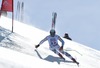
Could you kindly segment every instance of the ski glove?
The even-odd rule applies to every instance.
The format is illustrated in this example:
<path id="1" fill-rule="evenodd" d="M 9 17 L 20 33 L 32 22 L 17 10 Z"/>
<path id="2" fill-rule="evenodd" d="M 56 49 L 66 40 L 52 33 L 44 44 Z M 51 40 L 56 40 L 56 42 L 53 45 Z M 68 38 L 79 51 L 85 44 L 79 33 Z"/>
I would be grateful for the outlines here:
<path id="1" fill-rule="evenodd" d="M 34 47 L 37 48 L 40 46 L 40 45 L 39 44 Z"/>
<path id="2" fill-rule="evenodd" d="M 59 49 L 61 52 L 63 50 L 63 46 L 62 45 Z"/>

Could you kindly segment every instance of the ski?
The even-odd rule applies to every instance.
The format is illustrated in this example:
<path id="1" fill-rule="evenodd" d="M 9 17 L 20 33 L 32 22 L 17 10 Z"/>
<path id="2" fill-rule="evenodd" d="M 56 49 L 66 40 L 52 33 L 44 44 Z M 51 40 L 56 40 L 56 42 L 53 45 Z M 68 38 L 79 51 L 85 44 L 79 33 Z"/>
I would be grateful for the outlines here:
<path id="1" fill-rule="evenodd" d="M 64 59 L 66 60 L 62 59 L 61 61 L 67 63 L 75 63 L 79 68 L 79 62 L 75 62 L 71 61 Z"/>
<path id="2" fill-rule="evenodd" d="M 57 14 L 58 13 L 54 12 L 52 14 L 52 24 L 51 29 L 55 29 L 56 20 L 57 16 Z"/>

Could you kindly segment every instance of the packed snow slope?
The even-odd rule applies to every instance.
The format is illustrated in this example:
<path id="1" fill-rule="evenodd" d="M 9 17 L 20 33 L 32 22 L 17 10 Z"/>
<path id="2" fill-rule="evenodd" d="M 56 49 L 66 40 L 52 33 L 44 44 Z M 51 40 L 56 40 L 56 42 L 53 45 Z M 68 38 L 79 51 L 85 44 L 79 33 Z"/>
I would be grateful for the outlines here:
<path id="1" fill-rule="evenodd" d="M 65 42 L 64 50 L 71 54 L 79 63 L 80 61 L 80 63 L 79 67 L 68 58 L 65 55 L 66 61 L 62 61 L 58 56 L 49 50 L 49 47 L 48 42 L 46 42 L 43 44 L 37 49 L 34 48 L 34 46 L 40 42 L 43 38 L 49 34 L 49 31 L 47 32 L 44 31 L 28 25 L 21 23 L 17 21 L 14 21 L 14 33 L 11 32 L 11 28 L 12 24 L 11 23 L 11 19 L 6 18 L 2 16 L 0 19 L 0 68 L 35 68 L 33 67 L 39 68 L 43 67 L 42 68 L 46 67 L 49 68 L 100 68 L 100 51 L 96 50 L 81 44 L 77 43 L 76 42 L 67 40 L 63 38 Z M 60 41 L 59 44 L 61 44 Z"/>

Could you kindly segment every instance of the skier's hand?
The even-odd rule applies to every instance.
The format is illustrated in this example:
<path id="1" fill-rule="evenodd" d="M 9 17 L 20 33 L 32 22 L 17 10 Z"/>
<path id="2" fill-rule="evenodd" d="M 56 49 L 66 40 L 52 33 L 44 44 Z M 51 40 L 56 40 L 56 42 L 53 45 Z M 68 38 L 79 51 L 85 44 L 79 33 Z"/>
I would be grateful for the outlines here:
<path id="1" fill-rule="evenodd" d="M 40 45 L 39 44 L 34 47 L 37 48 L 40 46 Z"/>
<path id="2" fill-rule="evenodd" d="M 61 52 L 63 50 L 63 46 L 62 45 L 59 49 Z"/>

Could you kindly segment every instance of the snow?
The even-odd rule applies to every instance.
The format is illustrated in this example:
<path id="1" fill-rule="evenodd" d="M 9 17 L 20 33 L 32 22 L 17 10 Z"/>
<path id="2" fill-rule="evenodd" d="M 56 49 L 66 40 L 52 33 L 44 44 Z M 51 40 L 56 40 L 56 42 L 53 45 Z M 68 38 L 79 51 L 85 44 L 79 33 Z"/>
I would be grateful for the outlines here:
<path id="1" fill-rule="evenodd" d="M 63 62 L 65 61 L 60 60 L 58 56 L 49 50 L 48 42 L 46 42 L 43 44 L 37 49 L 34 48 L 34 45 L 38 44 L 43 38 L 49 34 L 49 33 L 31 26 L 25 24 L 17 21 L 14 21 L 14 33 L 11 33 L 11 19 L 7 18 L 6 18 L 2 16 L 0 19 L 0 68 L 34 68 L 34 67 L 38 68 L 42 67 L 43 68 L 45 67 L 50 68 L 100 68 L 100 51 L 96 50 L 86 46 L 73 41 L 67 40 L 63 38 L 65 42 L 64 50 L 71 54 L 76 60 L 80 62 L 80 66 L 79 67 L 68 58 L 65 56 L 63 57 L 65 57 L 67 61 Z M 67 51 L 69 50 L 74 50 L 72 51 Z M 60 45 L 60 42 L 59 43 Z"/>
<path id="2" fill-rule="evenodd" d="M 44 67 L 46 62 L 48 65 L 53 65 L 51 67 L 55 64 L 51 63 L 50 63 L 46 61 L 44 61 L 35 57 L 31 56 L 21 53 L 7 49 L 1 47 L 0 50 L 0 55 L 1 61 L 3 59 L 8 61 L 9 62 L 8 63 L 6 62 L 8 65 L 10 61 L 11 62 L 13 62 L 13 64 L 11 64 L 14 68 L 20 67 L 24 68 L 23 67 L 27 68 L 38 67 L 36 66 L 40 67 Z M 41 64 L 40 66 L 38 65 Z M 57 64 L 56 63 L 56 65 L 57 65 Z M 16 67 L 16 66 L 17 66 L 18 67 Z"/>

